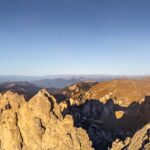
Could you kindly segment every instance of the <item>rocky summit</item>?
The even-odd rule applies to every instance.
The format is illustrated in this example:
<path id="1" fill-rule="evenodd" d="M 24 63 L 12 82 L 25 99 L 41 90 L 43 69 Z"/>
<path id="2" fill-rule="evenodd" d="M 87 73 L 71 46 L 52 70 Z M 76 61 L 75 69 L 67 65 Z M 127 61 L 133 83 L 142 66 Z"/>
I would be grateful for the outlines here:
<path id="1" fill-rule="evenodd" d="M 30 101 L 26 102 L 23 96 L 9 92 L 0 95 L 0 149 L 3 150 L 92 150 L 91 142 L 89 139 L 88 135 L 84 129 L 74 127 L 74 124 L 72 116 L 68 115 L 64 117 L 62 116 L 59 105 L 57 104 L 56 99 L 45 90 L 40 90 Z"/>

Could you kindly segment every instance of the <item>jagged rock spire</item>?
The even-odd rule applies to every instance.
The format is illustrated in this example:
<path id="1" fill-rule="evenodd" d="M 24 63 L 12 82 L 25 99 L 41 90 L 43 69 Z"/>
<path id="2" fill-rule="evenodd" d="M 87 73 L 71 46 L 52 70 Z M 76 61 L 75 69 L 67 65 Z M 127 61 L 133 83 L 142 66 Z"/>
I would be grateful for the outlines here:
<path id="1" fill-rule="evenodd" d="M 0 96 L 0 107 L 1 111 L 0 120 L 0 149 L 11 150 L 41 150 L 70 150 L 70 149 L 75 150 L 91 150 L 91 143 L 87 134 L 85 130 L 73 127 L 73 120 L 71 116 L 66 116 L 64 119 L 61 114 L 59 105 L 56 103 L 56 99 L 51 95 L 44 89 L 37 93 L 29 102 L 25 102 L 23 97 L 13 93 L 9 92 L 4 94 Z M 8 107 L 8 109 L 5 109 L 5 105 L 9 105 L 6 103 L 9 102 L 11 107 Z"/>

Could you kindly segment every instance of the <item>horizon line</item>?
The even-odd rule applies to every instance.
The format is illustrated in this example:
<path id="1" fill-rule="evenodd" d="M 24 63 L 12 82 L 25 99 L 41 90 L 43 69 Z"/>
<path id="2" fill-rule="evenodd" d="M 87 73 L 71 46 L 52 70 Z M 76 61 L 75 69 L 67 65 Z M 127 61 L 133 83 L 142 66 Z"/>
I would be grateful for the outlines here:
<path id="1" fill-rule="evenodd" d="M 95 73 L 94 75 L 94 73 L 90 74 L 84 73 L 86 74 L 80 74 L 76 73 L 78 74 L 53 74 L 41 75 L 37 75 L 23 74 L 25 75 L 21 74 L 0 74 L 0 76 L 17 76 L 32 77 L 40 77 L 55 76 L 150 76 L 150 74 L 99 74 Z"/>

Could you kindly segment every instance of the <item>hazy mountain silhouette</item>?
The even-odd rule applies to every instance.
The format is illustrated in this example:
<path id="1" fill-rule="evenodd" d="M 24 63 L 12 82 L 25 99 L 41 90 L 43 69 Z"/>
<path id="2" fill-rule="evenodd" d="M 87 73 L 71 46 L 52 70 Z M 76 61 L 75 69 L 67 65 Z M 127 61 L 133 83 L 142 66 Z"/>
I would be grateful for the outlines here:
<path id="1" fill-rule="evenodd" d="M 38 87 L 25 81 L 23 82 L 24 81 L 20 82 L 22 81 L 18 82 L 20 81 L 16 82 L 7 82 L 0 84 L 0 91 L 1 93 L 5 93 L 7 91 L 11 91 L 19 94 L 23 94 L 27 100 L 37 93 L 41 88 Z"/>

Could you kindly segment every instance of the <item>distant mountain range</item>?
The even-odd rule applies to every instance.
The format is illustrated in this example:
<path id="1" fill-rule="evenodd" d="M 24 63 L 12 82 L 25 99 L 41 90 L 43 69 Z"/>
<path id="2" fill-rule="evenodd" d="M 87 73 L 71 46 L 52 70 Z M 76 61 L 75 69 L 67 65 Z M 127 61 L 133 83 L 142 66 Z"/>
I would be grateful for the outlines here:
<path id="1" fill-rule="evenodd" d="M 33 81 L 37 80 L 50 79 L 56 79 L 60 78 L 68 80 L 72 79 L 81 80 L 97 80 L 97 81 L 109 79 L 113 79 L 127 77 L 125 76 L 108 75 L 55 75 L 39 76 L 29 76 L 13 75 L 0 75 L 0 82 L 18 81 Z"/>
<path id="2" fill-rule="evenodd" d="M 108 81 L 116 79 L 136 78 L 140 78 L 143 76 L 124 76 L 106 75 L 56 75 L 38 76 L 28 76 L 10 75 L 0 75 L 0 83 L 9 82 L 23 81 L 27 81 L 29 83 L 33 84 L 38 87 L 43 88 L 64 88 L 72 84 L 85 81 L 96 81 L 94 82 Z"/>
<path id="3" fill-rule="evenodd" d="M 32 81 L 28 81 L 31 83 L 39 87 L 46 88 L 62 88 L 66 87 L 70 85 L 81 81 L 80 79 L 69 79 L 57 78 L 55 79 L 44 79 Z"/>
<path id="4" fill-rule="evenodd" d="M 64 88 L 68 86 L 79 82 L 86 81 L 94 81 L 98 82 L 111 80 L 116 79 L 123 78 L 122 76 L 118 76 L 104 75 L 57 75 L 39 76 L 27 76 L 9 75 L 0 75 L 0 84 L 7 82 L 25 82 L 25 81 L 31 84 L 32 84 L 37 87 L 42 88 Z"/>
<path id="5" fill-rule="evenodd" d="M 20 82 L 27 82 L 37 88 L 43 88 L 52 89 L 53 92 L 55 88 L 56 89 L 61 89 L 76 83 L 88 81 L 87 82 L 91 81 L 94 82 L 110 81 L 116 79 L 140 79 L 146 76 L 124 76 L 106 75 L 56 75 L 38 76 L 29 76 L 11 75 L 0 75 L 0 85 L 6 82 L 8 83 L 6 84 L 10 84 L 7 82 L 11 82 L 10 85 L 13 82 L 17 82 L 17 85 Z M 147 78 L 149 78 L 148 76 Z"/>

